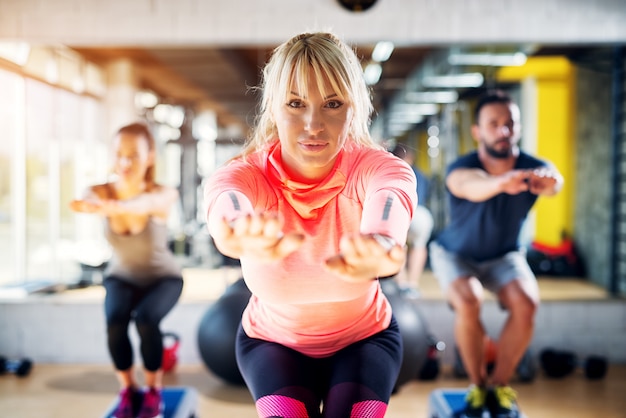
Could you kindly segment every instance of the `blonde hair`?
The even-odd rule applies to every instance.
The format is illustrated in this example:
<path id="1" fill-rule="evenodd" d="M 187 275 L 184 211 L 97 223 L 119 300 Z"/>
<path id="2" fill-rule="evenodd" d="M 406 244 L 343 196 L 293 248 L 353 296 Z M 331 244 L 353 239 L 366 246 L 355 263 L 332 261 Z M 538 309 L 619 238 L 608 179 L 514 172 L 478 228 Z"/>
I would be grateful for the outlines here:
<path id="1" fill-rule="evenodd" d="M 267 144 L 277 138 L 277 129 L 271 114 L 272 108 L 276 101 L 285 101 L 289 96 L 292 84 L 296 84 L 302 91 L 306 91 L 308 76 L 312 73 L 320 90 L 329 83 L 329 88 L 353 109 L 353 118 L 348 134 L 355 142 L 374 148 L 380 147 L 372 140 L 369 131 L 370 118 L 373 108 L 370 92 L 365 82 L 360 62 L 353 50 L 331 33 L 317 32 L 299 34 L 277 47 L 263 70 L 261 85 L 255 89 L 262 91 L 256 124 L 242 152 L 243 157 L 262 148 Z M 327 95 L 325 91 L 320 91 L 323 97 Z"/>

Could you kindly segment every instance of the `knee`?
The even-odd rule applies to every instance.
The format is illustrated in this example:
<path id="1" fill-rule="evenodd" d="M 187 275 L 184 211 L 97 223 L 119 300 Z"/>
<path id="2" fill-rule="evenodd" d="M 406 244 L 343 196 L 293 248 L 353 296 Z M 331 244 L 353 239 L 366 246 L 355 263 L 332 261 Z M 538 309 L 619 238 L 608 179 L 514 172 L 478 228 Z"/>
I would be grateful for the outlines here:
<path id="1" fill-rule="evenodd" d="M 146 336 L 156 332 L 160 332 L 159 328 L 159 324 L 160 320 L 144 312 L 138 312 L 134 318 L 135 325 L 140 336 Z"/>
<path id="2" fill-rule="evenodd" d="M 159 329 L 159 322 L 152 319 L 148 317 L 136 317 L 135 320 L 135 325 L 139 333 L 139 334 L 143 334 L 147 332 L 152 332 Z"/>
<path id="3" fill-rule="evenodd" d="M 477 318 L 480 316 L 482 301 L 477 297 L 473 295 L 464 295 L 466 296 L 453 298 L 451 304 L 458 318 L 472 319 Z"/>
<path id="4" fill-rule="evenodd" d="M 117 340 L 127 338 L 128 332 L 128 324 L 116 323 L 107 323 L 107 334 L 108 338 L 112 341 L 116 341 Z"/>
<path id="5" fill-rule="evenodd" d="M 125 312 L 117 311 L 113 311 L 111 312 L 107 312 L 106 319 L 106 323 L 108 328 L 127 328 L 130 322 L 131 318 L 129 314 Z"/>
<path id="6" fill-rule="evenodd" d="M 161 316 L 154 313 L 151 310 L 143 308 L 144 309 L 137 309 L 134 314 L 134 321 L 138 327 L 140 326 L 151 327 L 158 326 L 161 320 Z"/>
<path id="7" fill-rule="evenodd" d="M 309 416 L 306 406 L 302 401 L 287 396 L 279 395 L 268 395 L 263 397 L 262 397 L 256 401 L 256 409 L 259 416 L 260 417 L 295 416 L 308 418 Z"/>
<path id="8" fill-rule="evenodd" d="M 524 321 L 532 324 L 540 302 L 534 300 L 529 297 L 523 297 L 512 300 L 507 307 L 513 317 Z"/>

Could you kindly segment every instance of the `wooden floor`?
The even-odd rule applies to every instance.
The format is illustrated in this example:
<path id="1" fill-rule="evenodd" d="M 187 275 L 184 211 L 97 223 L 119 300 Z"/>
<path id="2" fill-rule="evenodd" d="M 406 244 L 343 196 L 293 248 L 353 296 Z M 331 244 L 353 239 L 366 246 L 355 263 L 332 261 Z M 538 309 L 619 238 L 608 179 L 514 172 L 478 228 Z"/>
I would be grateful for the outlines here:
<path id="1" fill-rule="evenodd" d="M 15 418 L 31 417 L 44 418 L 78 418 L 101 417 L 113 401 L 117 386 L 112 372 L 108 366 L 36 364 L 29 377 L 21 378 L 11 375 L 0 376 L 0 416 Z M 578 418 L 626 418 L 626 365 L 611 366 L 604 380 L 589 381 L 579 372 L 562 379 L 549 379 L 540 375 L 531 383 L 521 383 L 514 385 L 519 394 L 520 406 L 529 418 L 551 418 L 555 417 Z M 252 401 L 245 387 L 229 386 L 212 375 L 202 366 L 181 366 L 166 376 L 165 383 L 170 386 L 192 386 L 199 391 L 199 417 L 252 418 L 256 416 Z M 466 387 L 467 381 L 454 378 L 445 369 L 435 381 L 412 381 L 401 387 L 399 392 L 392 397 L 387 416 L 391 418 L 428 417 L 428 396 L 433 389 L 444 387 Z"/>
<path id="2" fill-rule="evenodd" d="M 112 403 L 117 386 L 113 373 L 108 366 L 36 364 L 29 377 L 21 378 L 11 375 L 0 376 L 0 417 L 15 418 L 35 417 L 40 418 L 78 418 L 101 417 Z M 612 366 L 604 380 L 589 381 L 579 372 L 562 379 L 548 379 L 540 375 L 531 383 L 520 383 L 513 385 L 519 394 L 519 402 L 522 409 L 529 418 L 626 418 L 626 365 Z M 202 366 L 182 366 L 166 376 L 165 383 L 171 386 L 193 386 L 199 393 L 198 418 L 226 417 L 233 418 L 256 418 L 254 406 L 245 387 L 229 386 L 213 376 Z M 444 370 L 435 382 L 412 381 L 401 387 L 399 392 L 392 397 L 386 418 L 426 418 L 428 413 L 428 396 L 433 389 L 444 387 L 466 387 L 467 381 L 451 377 L 450 373 Z"/>
<path id="3" fill-rule="evenodd" d="M 117 391 L 117 384 L 110 366 L 101 365 L 35 364 L 30 376 L 22 379 L 10 374 L 0 376 L 0 418 L 75 418 L 101 417 L 112 403 Z M 563 379 L 547 379 L 540 374 L 533 383 L 513 384 L 519 395 L 520 406 L 529 418 L 626 418 L 626 365 L 611 365 L 605 380 L 587 381 L 580 371 Z M 202 364 L 179 366 L 174 373 L 166 375 L 165 384 L 169 386 L 192 386 L 200 393 L 198 413 L 200 418 L 224 417 L 243 418 L 256 416 L 252 401 L 246 388 L 229 386 L 208 372 Z M 432 390 L 444 387 L 467 388 L 468 381 L 455 378 L 445 369 L 436 381 L 413 381 L 405 385 L 392 397 L 387 418 L 426 418 L 428 413 L 428 397 Z M 182 301 L 214 300 L 222 294 L 225 288 L 239 277 L 238 271 L 185 269 L 185 286 Z M 540 278 L 539 282 L 542 300 L 565 300 L 604 299 L 608 297 L 605 291 L 587 281 L 578 279 Z M 100 285 L 58 294 L 59 303 L 72 303 L 91 299 L 102 300 L 105 292 Z M 423 299 L 443 299 L 439 287 L 431 272 L 426 271 L 419 289 Z"/>

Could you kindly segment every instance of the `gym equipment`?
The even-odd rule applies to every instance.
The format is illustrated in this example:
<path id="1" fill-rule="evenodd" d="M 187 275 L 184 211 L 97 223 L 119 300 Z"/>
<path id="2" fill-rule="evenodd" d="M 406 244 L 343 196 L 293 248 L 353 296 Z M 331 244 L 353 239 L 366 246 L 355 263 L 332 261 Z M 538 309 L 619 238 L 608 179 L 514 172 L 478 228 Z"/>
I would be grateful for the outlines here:
<path id="1" fill-rule="evenodd" d="M 604 378 L 608 370 L 608 362 L 605 357 L 597 355 L 590 355 L 580 364 L 574 352 L 563 350 L 558 350 L 550 348 L 545 348 L 540 354 L 540 361 L 542 369 L 547 376 L 553 378 L 561 378 L 573 373 L 576 368 L 580 365 L 583 369 L 585 377 L 591 380 L 595 380 Z"/>
<path id="2" fill-rule="evenodd" d="M 162 362 L 162 369 L 165 373 L 172 371 L 175 367 L 177 363 L 178 359 L 178 351 L 180 344 L 180 337 L 176 333 L 170 332 L 166 332 L 162 334 L 164 342 Z"/>
<path id="3" fill-rule="evenodd" d="M 429 399 L 428 418 L 452 418 L 459 415 L 459 413 L 465 408 L 465 398 L 467 390 L 465 389 L 437 389 L 430 392 Z"/>
<path id="4" fill-rule="evenodd" d="M 235 350 L 236 334 L 240 323 L 241 317 L 251 295 L 242 278 L 227 288 L 225 292 L 206 312 L 200 322 L 198 330 L 198 345 L 201 356 L 208 369 L 216 375 L 229 383 L 237 385 L 245 385 L 244 381 L 237 366 Z M 403 344 L 403 360 L 400 372 L 396 383 L 395 390 L 412 379 L 417 378 L 426 362 L 430 349 L 432 338 L 427 329 L 426 324 L 415 303 L 403 297 L 400 292 L 396 282 L 390 279 L 381 280 L 381 286 L 391 305 L 402 336 Z M 430 375 L 435 372 L 431 368 Z"/>
<path id="5" fill-rule="evenodd" d="M 28 375 L 32 369 L 33 362 L 29 359 L 25 358 L 14 360 L 8 359 L 4 357 L 0 356 L 0 374 L 12 373 L 19 377 L 24 377 Z"/>
<path id="6" fill-rule="evenodd" d="M 198 393 L 195 388 L 187 387 L 166 387 L 162 389 L 162 398 L 164 407 L 162 417 L 165 418 L 197 418 L 197 411 Z M 113 414 L 118 404 L 118 399 L 116 399 L 102 418 L 113 418 Z"/>
<path id="7" fill-rule="evenodd" d="M 536 365 L 532 355 L 532 351 L 528 348 L 516 367 L 516 377 L 521 382 L 532 382 L 536 376 Z M 487 364 L 487 370 L 490 374 L 495 366 L 497 354 L 497 342 L 489 337 L 486 337 L 485 346 L 485 357 Z M 458 348 L 455 345 L 455 361 L 453 367 L 453 375 L 460 378 L 467 378 L 467 373 L 464 367 Z"/>
<path id="8" fill-rule="evenodd" d="M 236 337 L 242 314 L 249 300 L 251 294 L 242 278 L 229 286 L 221 297 L 210 306 L 200 321 L 197 338 L 200 355 L 207 368 L 216 375 L 229 383 L 236 385 L 246 385 L 237 366 L 235 349 Z"/>
<path id="9" fill-rule="evenodd" d="M 431 335 L 429 338 L 429 347 L 426 360 L 417 377 L 420 380 L 426 381 L 435 380 L 438 376 L 440 372 L 441 355 L 445 350 L 446 344 L 442 341 L 438 341 Z"/>
<path id="10" fill-rule="evenodd" d="M 383 292 L 391 304 L 392 310 L 399 327 L 403 343 L 403 358 L 400 371 L 394 389 L 394 393 L 404 384 L 418 377 L 427 360 L 430 349 L 432 338 L 427 328 L 426 323 L 415 302 L 403 296 L 396 281 L 392 279 L 385 279 L 380 281 Z"/>
<path id="11" fill-rule="evenodd" d="M 441 388 L 432 391 L 429 396 L 428 418 L 454 418 L 458 417 L 465 407 L 465 398 L 467 393 L 467 389 L 451 388 Z M 520 413 L 520 418 L 528 418 L 522 413 Z"/>

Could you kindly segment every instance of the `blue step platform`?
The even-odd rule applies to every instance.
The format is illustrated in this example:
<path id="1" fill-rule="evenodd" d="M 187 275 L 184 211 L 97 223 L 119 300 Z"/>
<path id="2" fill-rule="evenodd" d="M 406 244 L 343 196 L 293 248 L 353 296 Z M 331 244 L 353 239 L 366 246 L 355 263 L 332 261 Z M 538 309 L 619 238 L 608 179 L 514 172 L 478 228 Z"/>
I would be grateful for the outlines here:
<path id="1" fill-rule="evenodd" d="M 186 387 L 167 387 L 162 389 L 162 396 L 164 405 L 163 418 L 198 418 L 197 412 L 198 394 L 194 388 Z M 103 417 L 104 418 L 112 418 L 118 402 L 117 398 Z"/>
<path id="2" fill-rule="evenodd" d="M 429 396 L 429 401 L 428 418 L 458 418 L 463 410 L 465 405 L 465 397 L 467 393 L 467 389 L 450 388 L 434 389 Z M 484 413 L 482 418 L 489 418 L 488 412 Z M 522 412 L 521 418 L 527 418 Z"/>

